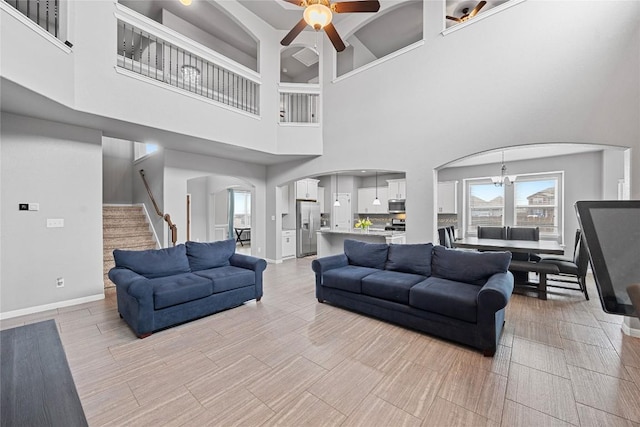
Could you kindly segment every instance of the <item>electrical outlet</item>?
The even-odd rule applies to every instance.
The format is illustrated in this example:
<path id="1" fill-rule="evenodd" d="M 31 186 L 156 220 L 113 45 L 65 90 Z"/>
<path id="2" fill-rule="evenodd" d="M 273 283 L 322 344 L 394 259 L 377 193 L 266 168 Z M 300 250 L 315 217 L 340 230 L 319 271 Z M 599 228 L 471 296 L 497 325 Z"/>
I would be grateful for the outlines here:
<path id="1" fill-rule="evenodd" d="M 39 211 L 39 203 L 29 203 L 28 206 L 28 210 L 31 211 Z"/>
<path id="2" fill-rule="evenodd" d="M 64 287 L 64 278 L 62 277 L 58 277 L 56 280 L 56 287 L 59 288 Z"/>
<path id="3" fill-rule="evenodd" d="M 56 219 L 48 218 L 47 221 L 47 228 L 60 228 L 64 227 L 64 219 Z"/>

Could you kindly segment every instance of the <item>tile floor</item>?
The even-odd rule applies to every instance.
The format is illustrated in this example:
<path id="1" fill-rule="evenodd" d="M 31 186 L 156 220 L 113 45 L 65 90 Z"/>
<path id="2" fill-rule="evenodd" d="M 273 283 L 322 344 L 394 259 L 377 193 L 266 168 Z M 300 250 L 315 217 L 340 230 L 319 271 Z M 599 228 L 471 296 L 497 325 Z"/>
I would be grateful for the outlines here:
<path id="1" fill-rule="evenodd" d="M 192 426 L 263 425 L 310 426 L 550 426 L 563 425 L 640 427 L 640 339 L 623 335 L 620 329 L 621 317 L 605 314 L 600 308 L 593 283 L 588 284 L 593 299 L 586 302 L 579 292 L 552 290 L 547 301 L 514 294 L 508 309 L 505 328 L 496 357 L 486 358 L 475 350 L 317 302 L 314 296 L 314 282 L 309 259 L 292 259 L 278 265 L 269 265 L 265 274 L 265 295 L 260 303 L 251 302 L 237 308 L 153 334 L 144 340 L 137 339 L 117 314 L 114 290 L 108 290 L 105 300 L 3 321 L 0 327 L 6 328 L 51 318 L 56 320 L 88 422 L 91 426 L 158 425 Z"/>

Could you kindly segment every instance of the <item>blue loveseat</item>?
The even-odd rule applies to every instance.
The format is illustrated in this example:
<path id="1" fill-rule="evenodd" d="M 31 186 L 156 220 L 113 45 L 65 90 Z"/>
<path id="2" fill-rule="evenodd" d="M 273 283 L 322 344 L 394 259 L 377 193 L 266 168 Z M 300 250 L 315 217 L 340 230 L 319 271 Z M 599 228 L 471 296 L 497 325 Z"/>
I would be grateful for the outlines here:
<path id="1" fill-rule="evenodd" d="M 316 296 L 319 302 L 327 302 L 407 327 L 465 344 L 482 350 L 485 356 L 493 356 L 503 327 L 505 310 L 513 289 L 513 276 L 508 270 L 511 257 L 510 252 L 475 252 L 463 251 L 425 244 L 389 245 L 382 243 L 368 243 L 352 240 L 345 240 L 343 254 L 319 258 L 311 263 L 316 276 Z"/>
<path id="2" fill-rule="evenodd" d="M 263 295 L 262 274 L 266 267 L 266 260 L 235 253 L 235 241 L 231 239 L 212 243 L 189 242 L 165 249 L 137 251 L 113 250 L 116 267 L 109 271 L 109 277 L 116 285 L 118 312 L 141 339 L 158 330 L 240 305 L 249 300 L 255 299 L 259 301 Z"/>

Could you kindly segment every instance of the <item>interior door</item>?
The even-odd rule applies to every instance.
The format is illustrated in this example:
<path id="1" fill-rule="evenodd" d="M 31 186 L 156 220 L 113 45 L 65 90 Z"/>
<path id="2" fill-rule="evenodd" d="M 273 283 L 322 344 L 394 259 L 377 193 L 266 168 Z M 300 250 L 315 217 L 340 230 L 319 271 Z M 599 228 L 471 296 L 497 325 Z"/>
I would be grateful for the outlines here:
<path id="1" fill-rule="evenodd" d="M 337 198 L 340 203 L 340 206 L 333 206 L 332 211 L 333 230 L 342 230 L 346 231 L 352 229 L 352 224 L 351 193 L 339 193 Z M 333 198 L 334 202 L 337 199 L 334 192 Z"/>

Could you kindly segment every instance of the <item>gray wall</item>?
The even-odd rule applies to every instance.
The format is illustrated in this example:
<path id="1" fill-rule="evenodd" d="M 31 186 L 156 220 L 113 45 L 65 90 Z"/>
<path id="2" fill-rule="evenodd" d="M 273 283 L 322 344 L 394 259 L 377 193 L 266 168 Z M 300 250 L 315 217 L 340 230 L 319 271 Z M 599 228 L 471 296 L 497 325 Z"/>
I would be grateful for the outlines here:
<path id="1" fill-rule="evenodd" d="M 133 143 L 129 141 L 107 137 L 103 137 L 102 141 L 103 157 L 103 203 L 110 204 L 131 204 L 133 199 Z"/>
<path id="2" fill-rule="evenodd" d="M 1 116 L 1 219 L 0 262 L 1 266 L 0 309 L 1 315 L 34 307 L 55 306 L 66 301 L 87 298 L 94 299 L 103 297 L 102 256 L 102 167 L 101 133 L 94 130 L 4 113 Z M 64 218 L 64 228 L 46 228 L 47 218 Z M 18 203 L 39 203 L 40 211 L 18 211 Z M 64 277 L 65 287 L 56 288 L 57 277 Z"/>
<path id="3" fill-rule="evenodd" d="M 167 243 L 170 239 L 167 230 L 167 226 L 162 217 L 157 214 L 140 175 L 139 170 L 144 170 L 147 181 L 158 206 L 162 213 L 165 213 L 164 208 L 164 150 L 161 149 L 135 162 L 133 166 L 133 203 L 138 204 L 144 204 L 148 213 L 151 223 L 157 234 L 161 247 L 168 247 Z"/>

